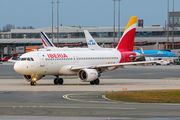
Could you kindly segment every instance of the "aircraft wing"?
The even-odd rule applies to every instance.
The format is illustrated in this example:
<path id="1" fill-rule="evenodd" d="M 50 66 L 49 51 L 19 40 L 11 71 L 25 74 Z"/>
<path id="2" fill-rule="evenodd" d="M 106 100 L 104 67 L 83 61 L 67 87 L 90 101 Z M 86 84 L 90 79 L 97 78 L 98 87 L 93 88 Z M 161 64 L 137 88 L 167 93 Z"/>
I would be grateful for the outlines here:
<path id="1" fill-rule="evenodd" d="M 93 69 L 102 68 L 115 67 L 119 67 L 123 68 L 124 66 L 131 65 L 139 65 L 143 66 L 148 63 L 152 63 L 161 62 L 164 60 L 160 60 L 158 61 L 150 61 L 136 62 L 131 62 L 123 63 L 109 64 L 96 65 L 92 66 L 73 66 L 72 65 L 71 70 L 74 71 L 87 68 L 88 69 Z"/>

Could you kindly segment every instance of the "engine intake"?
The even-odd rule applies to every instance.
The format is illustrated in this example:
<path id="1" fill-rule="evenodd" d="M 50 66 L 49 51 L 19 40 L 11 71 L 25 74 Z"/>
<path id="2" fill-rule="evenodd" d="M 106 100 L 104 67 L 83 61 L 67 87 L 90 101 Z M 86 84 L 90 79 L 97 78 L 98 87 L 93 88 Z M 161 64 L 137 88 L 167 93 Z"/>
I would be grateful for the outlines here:
<path id="1" fill-rule="evenodd" d="M 79 70 L 77 75 L 80 80 L 84 82 L 88 82 L 96 80 L 98 78 L 98 74 L 97 70 L 93 69 L 81 69 L 83 70 Z"/>

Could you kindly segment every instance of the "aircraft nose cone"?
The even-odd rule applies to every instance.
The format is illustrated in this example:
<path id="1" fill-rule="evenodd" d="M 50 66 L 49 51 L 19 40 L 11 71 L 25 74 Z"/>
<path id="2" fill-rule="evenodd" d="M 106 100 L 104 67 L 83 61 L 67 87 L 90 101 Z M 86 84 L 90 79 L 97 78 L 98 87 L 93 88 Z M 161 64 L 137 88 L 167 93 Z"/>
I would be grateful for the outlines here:
<path id="1" fill-rule="evenodd" d="M 17 73 L 21 73 L 22 72 L 21 67 L 17 64 L 19 63 L 15 63 L 14 65 L 14 69 Z"/>

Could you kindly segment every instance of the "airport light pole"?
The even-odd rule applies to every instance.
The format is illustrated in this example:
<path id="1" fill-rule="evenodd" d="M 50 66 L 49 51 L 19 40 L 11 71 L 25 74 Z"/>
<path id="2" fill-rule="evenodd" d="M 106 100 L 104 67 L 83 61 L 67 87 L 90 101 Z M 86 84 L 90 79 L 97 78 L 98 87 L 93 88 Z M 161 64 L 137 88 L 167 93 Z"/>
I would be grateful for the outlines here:
<path id="1" fill-rule="evenodd" d="M 56 4 L 57 2 L 57 47 L 59 47 L 59 2 L 60 4 L 59 0 L 57 0 Z"/>
<path id="2" fill-rule="evenodd" d="M 113 43 L 115 43 L 115 4 L 116 0 L 112 0 L 114 1 L 114 21 L 113 25 L 114 23 L 113 28 Z"/>
<path id="3" fill-rule="evenodd" d="M 170 42 L 169 41 L 169 0 L 167 0 L 167 44 Z M 168 45 L 166 47 L 166 49 L 169 49 Z"/>
<path id="4" fill-rule="evenodd" d="M 52 0 L 51 4 L 52 2 L 52 44 L 53 42 L 53 4 L 54 4 L 53 0 Z"/>
<path id="5" fill-rule="evenodd" d="M 167 18 L 168 16 L 167 21 L 167 41 L 169 44 L 169 0 L 166 1 L 168 1 L 167 6 Z"/>
<path id="6" fill-rule="evenodd" d="M 174 49 L 174 0 L 173 1 L 173 22 L 172 31 L 173 29 L 172 34 L 172 49 Z"/>
<path id="7" fill-rule="evenodd" d="M 119 8 L 118 13 L 118 43 L 120 40 L 120 35 L 121 37 L 120 28 L 120 1 L 122 0 L 118 0 L 119 5 L 118 6 L 118 10 Z"/>

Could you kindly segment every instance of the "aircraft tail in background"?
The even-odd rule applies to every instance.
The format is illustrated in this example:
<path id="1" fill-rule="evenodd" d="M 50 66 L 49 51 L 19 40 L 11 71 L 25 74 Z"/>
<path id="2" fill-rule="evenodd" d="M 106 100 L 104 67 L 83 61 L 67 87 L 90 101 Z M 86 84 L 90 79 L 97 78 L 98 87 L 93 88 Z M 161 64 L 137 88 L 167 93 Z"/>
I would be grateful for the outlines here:
<path id="1" fill-rule="evenodd" d="M 94 50 L 101 50 L 102 49 L 96 42 L 87 30 L 84 30 L 84 32 L 86 39 L 87 44 L 89 49 Z"/>
<path id="2" fill-rule="evenodd" d="M 44 48 L 51 47 L 57 47 L 55 46 L 54 45 L 50 40 L 45 33 L 41 31 L 40 35 L 41 33 L 41 39 L 43 43 L 44 47 Z"/>

